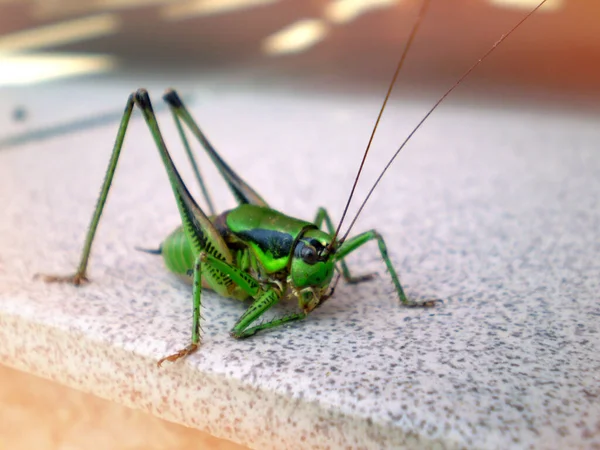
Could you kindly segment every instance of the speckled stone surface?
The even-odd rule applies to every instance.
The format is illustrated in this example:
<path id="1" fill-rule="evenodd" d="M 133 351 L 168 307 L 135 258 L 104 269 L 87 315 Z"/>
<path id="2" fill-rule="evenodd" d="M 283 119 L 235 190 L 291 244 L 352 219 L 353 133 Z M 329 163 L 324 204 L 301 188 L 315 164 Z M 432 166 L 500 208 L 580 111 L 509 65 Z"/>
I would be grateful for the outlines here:
<path id="1" fill-rule="evenodd" d="M 340 282 L 333 298 L 304 322 L 238 342 L 227 334 L 246 305 L 208 293 L 204 298 L 204 343 L 200 351 L 185 361 L 157 369 L 154 362 L 188 342 L 190 329 L 191 290 L 164 270 L 160 258 L 134 251 L 134 246 L 154 247 L 179 221 L 165 174 L 140 117 L 134 119 L 94 250 L 90 270 L 93 283 L 83 288 L 45 284 L 31 280 L 35 272 L 69 272 L 75 266 L 115 136 L 115 124 L 0 152 L 0 362 L 255 448 L 600 448 L 600 119 L 547 111 L 484 109 L 446 105 L 423 129 L 396 162 L 354 230 L 378 229 L 386 238 L 390 253 L 410 298 L 442 298 L 444 303 L 431 310 L 401 308 L 373 243 L 351 257 L 349 263 L 356 272 L 378 271 L 377 280 L 353 286 Z M 312 218 L 318 206 L 327 206 L 335 219 L 339 216 L 381 99 L 321 97 L 260 92 L 239 92 L 200 99 L 192 109 L 212 141 L 228 161 L 275 207 L 302 218 Z M 428 105 L 395 103 L 384 119 L 361 185 L 359 199 L 412 124 L 416 123 Z M 167 140 L 181 165 L 186 163 L 169 116 L 160 115 Z M 208 177 L 218 204 L 225 208 L 234 204 L 213 172 Z"/>

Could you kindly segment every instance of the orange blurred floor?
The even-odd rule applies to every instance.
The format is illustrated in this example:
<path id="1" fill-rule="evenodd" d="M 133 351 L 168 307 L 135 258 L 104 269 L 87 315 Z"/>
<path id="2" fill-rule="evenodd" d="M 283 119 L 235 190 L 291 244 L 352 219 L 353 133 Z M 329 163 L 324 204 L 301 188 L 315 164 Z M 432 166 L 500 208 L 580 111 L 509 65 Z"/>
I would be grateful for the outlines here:
<path id="1" fill-rule="evenodd" d="M 140 411 L 133 410 L 19 371 L 0 365 L 0 449 L 96 449 L 202 449 L 239 450 L 247 448 L 228 441 L 219 439 L 202 432 L 156 418 Z"/>

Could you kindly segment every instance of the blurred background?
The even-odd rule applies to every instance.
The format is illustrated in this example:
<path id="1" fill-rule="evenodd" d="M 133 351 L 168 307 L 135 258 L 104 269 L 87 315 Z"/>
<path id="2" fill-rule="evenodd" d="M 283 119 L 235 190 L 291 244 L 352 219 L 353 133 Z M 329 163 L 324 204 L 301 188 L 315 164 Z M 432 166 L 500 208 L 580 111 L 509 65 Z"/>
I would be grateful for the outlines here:
<path id="1" fill-rule="evenodd" d="M 161 90 L 172 85 L 197 98 L 210 91 L 235 92 L 240 90 L 255 92 L 258 101 L 263 90 L 333 92 L 343 96 L 372 95 L 382 99 L 422 0 L 0 0 L 0 146 L 13 148 L 35 139 L 119 120 L 127 93 L 143 85 Z M 549 0 L 546 6 L 515 33 L 465 83 L 452 98 L 472 104 L 548 105 L 575 111 L 600 112 L 600 1 L 587 0 Z M 114 432 L 116 424 L 129 440 L 123 448 L 150 448 L 148 438 L 163 447 L 187 447 L 187 443 L 171 441 L 186 431 L 181 427 L 169 428 L 162 441 L 145 430 L 172 427 L 149 416 L 106 403 L 96 404 L 96 399 L 8 369 L 0 369 L 0 416 L 5 426 L 0 436 L 0 448 L 29 448 L 33 438 L 41 448 L 90 448 L 90 438 L 101 428 Z M 394 100 L 423 97 L 433 102 L 504 33 L 537 4 L 537 0 L 434 0 L 400 76 Z M 99 448 L 116 448 L 121 437 L 112 442 L 97 440 Z M 195 447 L 201 447 L 197 435 L 185 435 Z M 229 448 L 227 443 L 211 443 L 207 448 Z M 60 402 L 62 414 L 54 413 L 56 404 Z M 27 433 L 35 422 L 37 434 Z"/>
<path id="2" fill-rule="evenodd" d="M 6 120 L 32 119 L 31 127 L 70 119 L 44 106 L 59 101 L 54 96 L 63 85 L 74 95 L 87 97 L 85 111 L 77 112 L 77 119 L 97 111 L 111 111 L 104 95 L 94 95 L 105 83 L 121 83 L 124 92 L 148 85 L 160 87 L 177 86 L 185 90 L 215 85 L 291 89 L 384 93 L 421 1 L 418 0 L 0 0 L 0 94 L 3 100 L 0 110 L 1 139 L 14 130 Z M 564 106 L 597 110 L 600 91 L 600 2 L 579 0 L 548 0 L 547 4 L 496 51 L 455 94 L 472 100 L 507 102 L 515 101 L 550 102 Z M 434 0 L 400 77 L 398 88 L 402 96 L 428 95 L 433 100 L 502 35 L 537 4 L 537 0 Z"/>

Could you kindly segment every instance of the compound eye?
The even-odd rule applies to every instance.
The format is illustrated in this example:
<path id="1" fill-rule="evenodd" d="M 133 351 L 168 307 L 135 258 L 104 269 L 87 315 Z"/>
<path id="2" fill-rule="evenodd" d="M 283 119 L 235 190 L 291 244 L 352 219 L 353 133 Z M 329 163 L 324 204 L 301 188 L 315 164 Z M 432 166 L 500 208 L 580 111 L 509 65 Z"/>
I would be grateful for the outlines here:
<path id="1" fill-rule="evenodd" d="M 302 248 L 301 253 L 301 257 L 304 262 L 311 265 L 316 263 L 318 259 L 318 255 L 317 252 L 314 247 L 307 245 L 306 245 Z"/>

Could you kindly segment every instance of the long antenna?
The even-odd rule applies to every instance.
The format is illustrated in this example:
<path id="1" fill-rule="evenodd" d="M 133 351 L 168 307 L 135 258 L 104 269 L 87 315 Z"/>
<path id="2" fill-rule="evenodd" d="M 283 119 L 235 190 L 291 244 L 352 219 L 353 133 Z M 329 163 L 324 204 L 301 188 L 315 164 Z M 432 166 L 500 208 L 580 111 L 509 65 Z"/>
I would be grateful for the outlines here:
<path id="1" fill-rule="evenodd" d="M 414 24 L 389 86 L 386 95 L 372 131 L 355 179 L 341 218 L 331 242 L 328 248 L 330 251 L 335 243 L 343 222 L 347 213 L 368 154 L 375 134 L 387 103 L 409 50 L 410 49 L 422 21 L 425 16 L 430 0 L 424 0 L 416 20 Z"/>
<path id="2" fill-rule="evenodd" d="M 352 222 L 340 242 L 342 242 L 346 239 L 373 192 L 392 163 L 408 142 L 428 118 L 455 88 L 459 86 L 471 73 L 474 69 L 486 59 L 497 47 L 501 43 L 526 21 L 532 15 L 545 4 L 547 0 L 542 0 L 539 4 L 505 34 L 502 35 L 488 51 L 473 64 L 433 106 L 414 128 L 395 153 L 384 168 L 365 198 Z"/>

